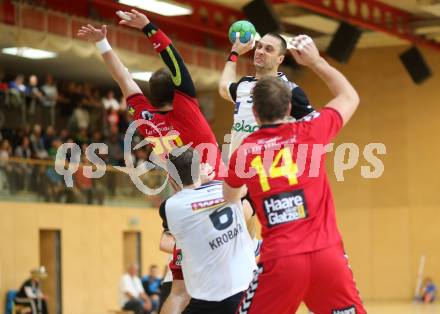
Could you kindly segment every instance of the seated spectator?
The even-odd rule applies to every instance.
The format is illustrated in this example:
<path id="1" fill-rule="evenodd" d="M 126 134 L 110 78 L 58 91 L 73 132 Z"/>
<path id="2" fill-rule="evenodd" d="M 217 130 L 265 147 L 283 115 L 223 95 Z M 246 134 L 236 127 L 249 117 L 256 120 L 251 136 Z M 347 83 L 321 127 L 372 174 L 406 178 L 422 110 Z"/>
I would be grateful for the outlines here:
<path id="1" fill-rule="evenodd" d="M 60 202 L 62 197 L 66 195 L 66 201 L 67 203 L 68 195 L 63 178 L 64 177 L 58 174 L 53 166 L 49 166 L 44 170 L 45 179 L 44 184 L 44 188 L 42 191 L 43 197 L 44 195 L 45 202 Z"/>
<path id="2" fill-rule="evenodd" d="M 137 265 L 133 264 L 128 268 L 128 272 L 122 276 L 120 284 L 121 306 L 123 310 L 132 311 L 136 314 L 145 314 L 149 313 L 152 309 L 152 305 L 150 299 L 146 294 L 143 288 L 141 281 L 138 276 L 138 269 Z"/>
<path id="3" fill-rule="evenodd" d="M 4 139 L 1 143 L 0 148 L 0 170 L 4 173 L 6 180 L 5 180 L 9 189 L 11 195 L 14 194 L 17 185 L 15 181 L 16 177 L 14 174 L 14 170 L 12 166 L 8 161 L 12 153 L 12 148 L 8 140 Z"/>
<path id="4" fill-rule="evenodd" d="M 17 189 L 20 190 L 24 189 L 28 187 L 29 183 L 30 176 L 32 172 L 32 166 L 28 164 L 24 162 L 17 164 L 13 167 L 17 180 Z M 15 157 L 26 159 L 31 159 L 32 155 L 30 147 L 30 142 L 28 137 L 24 136 L 21 141 L 20 145 L 16 147 L 14 154 Z"/>
<path id="5" fill-rule="evenodd" d="M 40 125 L 39 124 L 35 124 L 33 128 L 33 130 L 30 136 L 31 148 L 33 153 L 33 157 L 37 159 L 45 159 L 48 157 L 48 153 L 45 147 L 44 141 L 41 135 L 42 131 L 42 129 Z"/>
<path id="6" fill-rule="evenodd" d="M 44 266 L 37 269 L 33 269 L 31 272 L 31 277 L 24 282 L 21 286 L 16 296 L 15 303 L 19 305 L 29 306 L 32 310 L 32 314 L 36 314 L 39 313 L 44 314 L 48 314 L 47 302 L 47 298 L 42 292 L 40 288 L 40 281 L 48 276 L 45 270 Z"/>
<path id="7" fill-rule="evenodd" d="M 158 311 L 160 300 L 159 298 L 160 294 L 161 278 L 160 280 L 159 271 L 157 265 L 151 265 L 150 267 L 149 274 L 144 276 L 142 279 L 142 284 L 145 291 L 150 298 L 152 302 L 153 311 Z"/>
<path id="8" fill-rule="evenodd" d="M 48 153 L 52 146 L 52 143 L 55 139 L 56 137 L 54 127 L 51 125 L 49 125 L 46 129 L 46 130 L 43 136 L 42 135 L 45 150 L 46 150 Z"/>
<path id="9" fill-rule="evenodd" d="M 424 279 L 423 287 L 422 285 L 421 301 L 426 304 L 434 302 L 436 296 L 437 288 L 435 284 L 433 282 L 431 278 L 428 277 Z"/>

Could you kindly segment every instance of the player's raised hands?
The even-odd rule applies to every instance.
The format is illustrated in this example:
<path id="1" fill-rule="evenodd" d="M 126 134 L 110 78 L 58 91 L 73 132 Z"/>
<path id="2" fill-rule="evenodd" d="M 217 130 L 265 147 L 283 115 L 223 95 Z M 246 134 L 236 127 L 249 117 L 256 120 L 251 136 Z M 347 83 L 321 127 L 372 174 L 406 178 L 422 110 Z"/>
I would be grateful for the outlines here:
<path id="1" fill-rule="evenodd" d="M 105 38 L 106 38 L 107 30 L 107 26 L 102 24 L 101 28 L 94 28 L 91 24 L 87 24 L 87 26 L 82 26 L 78 31 L 77 36 L 85 39 L 92 42 L 96 42 L 100 41 Z"/>
<path id="2" fill-rule="evenodd" d="M 253 48 L 255 44 L 255 39 L 253 35 L 252 35 L 250 40 L 249 41 L 245 43 L 241 43 L 240 38 L 240 33 L 237 33 L 237 35 L 234 43 L 231 50 L 237 52 L 239 56 L 240 55 L 244 54 L 253 49 Z"/>
<path id="3" fill-rule="evenodd" d="M 312 39 L 306 35 L 300 35 L 291 39 L 289 43 L 290 48 L 289 50 L 297 63 L 306 66 L 311 66 L 315 63 L 320 59 L 319 51 Z"/>
<path id="4" fill-rule="evenodd" d="M 133 28 L 142 29 L 148 24 L 150 23 L 149 19 L 143 14 L 134 9 L 133 8 L 130 12 L 126 11 L 117 11 L 116 13 L 121 19 L 119 22 L 119 24 L 128 26 Z"/>

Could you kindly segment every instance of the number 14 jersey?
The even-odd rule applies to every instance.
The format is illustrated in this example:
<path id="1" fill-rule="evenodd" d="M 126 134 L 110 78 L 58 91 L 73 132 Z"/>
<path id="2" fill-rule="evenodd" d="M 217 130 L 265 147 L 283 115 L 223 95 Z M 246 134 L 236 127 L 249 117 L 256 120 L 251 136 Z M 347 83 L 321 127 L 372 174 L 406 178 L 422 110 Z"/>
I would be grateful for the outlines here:
<path id="1" fill-rule="evenodd" d="M 336 224 L 335 212 L 333 198 L 325 169 L 325 147 L 336 135 L 342 126 L 342 118 L 338 112 L 330 108 L 326 108 L 318 112 L 313 120 L 270 125 L 264 126 L 246 138 L 240 148 L 234 152 L 230 159 L 228 176 L 224 181 L 230 186 L 236 188 L 246 185 L 261 225 L 263 242 L 260 258 L 261 262 L 272 259 L 290 255 L 315 251 L 331 246 L 341 241 L 341 237 Z"/>

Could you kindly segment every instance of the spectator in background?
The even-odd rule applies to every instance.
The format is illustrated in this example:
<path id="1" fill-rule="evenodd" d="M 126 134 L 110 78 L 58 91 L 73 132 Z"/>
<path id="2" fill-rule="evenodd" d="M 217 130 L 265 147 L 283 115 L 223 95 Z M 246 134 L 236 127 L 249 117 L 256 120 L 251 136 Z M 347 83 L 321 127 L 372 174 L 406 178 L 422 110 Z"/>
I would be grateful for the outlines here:
<path id="1" fill-rule="evenodd" d="M 135 263 L 129 266 L 127 273 L 122 276 L 120 284 L 121 305 L 122 309 L 128 311 L 132 311 L 136 314 L 144 314 L 148 313 L 152 310 L 152 306 L 150 298 L 146 294 L 143 288 L 141 281 L 138 276 L 138 267 Z"/>
<path id="2" fill-rule="evenodd" d="M 108 151 L 109 161 L 112 166 L 119 166 L 123 164 L 124 157 L 123 153 L 123 142 L 119 134 L 118 128 L 115 126 L 110 129 L 110 134 L 108 142 Z"/>
<path id="3" fill-rule="evenodd" d="M 109 90 L 104 98 L 102 98 L 102 102 L 105 112 L 105 125 L 107 126 L 107 130 L 115 126 L 118 126 L 119 122 L 119 114 L 118 112 L 120 108 L 120 104 L 119 103 L 116 99 L 112 90 Z"/>
<path id="4" fill-rule="evenodd" d="M 22 163 L 16 164 L 14 168 L 14 171 L 17 177 L 17 189 L 24 189 L 28 186 L 29 180 L 32 170 L 32 166 L 23 162 Z M 20 145 L 16 147 L 14 154 L 16 158 L 17 157 L 25 159 L 31 159 L 32 155 L 30 147 L 30 142 L 28 137 L 24 136 L 21 141 Z"/>
<path id="5" fill-rule="evenodd" d="M 59 95 L 58 94 L 58 89 L 53 79 L 53 75 L 47 74 L 45 83 L 42 87 L 41 89 L 44 95 L 43 102 L 44 108 L 45 108 L 49 109 L 50 113 L 50 125 L 54 126 L 55 124 L 55 110 Z M 46 117 L 46 114 L 43 114 L 43 117 Z"/>
<path id="6" fill-rule="evenodd" d="M 47 126 L 46 130 L 43 136 L 42 135 L 45 150 L 48 152 L 52 147 L 52 143 L 55 139 L 56 137 L 54 128 L 52 125 L 48 125 L 50 126 Z"/>
<path id="7" fill-rule="evenodd" d="M 61 142 L 61 143 L 65 143 L 70 139 L 71 139 L 70 133 L 68 129 L 67 128 L 63 128 L 59 133 L 59 135 L 58 137 Z"/>
<path id="8" fill-rule="evenodd" d="M 21 108 L 22 122 L 23 124 L 26 123 L 26 111 L 25 96 L 27 88 L 24 84 L 24 77 L 22 74 L 18 74 L 15 79 L 15 80 L 9 83 L 9 98 L 8 103 L 11 107 L 20 108 Z"/>
<path id="9" fill-rule="evenodd" d="M 421 301 L 426 304 L 434 302 L 436 296 L 437 288 L 435 284 L 433 282 L 431 278 L 428 277 L 424 279 L 424 284 L 423 282 L 421 297 Z"/>
<path id="10" fill-rule="evenodd" d="M 159 307 L 160 299 L 159 300 L 160 292 L 161 280 L 159 275 L 159 271 L 157 265 L 151 265 L 150 267 L 149 274 L 144 276 L 142 279 L 142 284 L 144 289 L 146 293 L 150 298 L 152 303 L 152 307 L 153 311 L 157 311 Z"/>
<path id="11" fill-rule="evenodd" d="M 29 113 L 34 115 L 36 106 L 42 104 L 44 99 L 43 93 L 42 92 L 38 86 L 38 79 L 36 75 L 31 75 L 29 78 L 29 85 L 27 90 L 27 94 L 28 100 Z"/>
<path id="12" fill-rule="evenodd" d="M 43 265 L 41 267 L 31 270 L 31 277 L 24 282 L 21 286 L 16 296 L 15 303 L 18 304 L 27 306 L 32 309 L 32 314 L 36 314 L 39 313 L 44 314 L 48 314 L 47 302 L 47 298 L 42 292 L 40 286 L 40 281 L 48 276 Z"/>
<path id="13" fill-rule="evenodd" d="M 66 186 L 65 188 L 63 177 L 56 172 L 54 166 L 48 166 L 44 172 L 45 177 L 44 186 L 43 190 L 41 192 L 44 197 L 45 202 L 60 202 L 62 197 L 67 194 L 66 191 Z M 65 202 L 69 202 L 68 196 Z"/>
<path id="14" fill-rule="evenodd" d="M 120 105 L 118 101 L 116 99 L 114 93 L 114 91 L 110 90 L 109 90 L 104 98 L 102 98 L 102 103 L 104 107 L 105 110 L 110 110 L 119 111 L 120 107 Z"/>
<path id="15" fill-rule="evenodd" d="M 81 102 L 78 107 L 74 110 L 73 115 L 70 120 L 69 123 L 70 129 L 75 132 L 81 129 L 88 129 L 90 122 L 90 115 L 83 104 Z"/>
<path id="16" fill-rule="evenodd" d="M 2 69 L 0 69 L 0 101 L 2 105 L 5 103 L 6 99 L 6 93 L 7 93 L 9 89 L 8 85 L 4 79 L 4 73 Z"/>
<path id="17" fill-rule="evenodd" d="M 81 127 L 78 132 L 75 136 L 75 141 L 79 146 L 83 146 L 85 144 L 89 144 L 89 139 L 88 135 L 87 128 Z"/>
<path id="18" fill-rule="evenodd" d="M 31 148 L 33 153 L 33 157 L 39 159 L 45 159 L 48 157 L 48 153 L 45 147 L 44 141 L 41 135 L 42 129 L 41 130 L 41 125 L 37 124 L 35 124 L 33 128 L 33 130 L 30 136 Z"/>
<path id="19" fill-rule="evenodd" d="M 92 179 L 87 177 L 83 174 L 84 165 L 90 166 L 90 162 L 85 157 L 85 155 L 81 155 L 81 162 L 83 164 L 79 166 L 78 171 L 76 171 L 74 175 L 75 181 L 75 186 L 78 200 L 83 203 L 92 204 L 93 202 L 93 186 Z"/>
<path id="20" fill-rule="evenodd" d="M 16 188 L 17 184 L 15 180 L 16 180 L 16 176 L 14 174 L 14 170 L 11 164 L 8 162 L 10 157 L 12 153 L 12 148 L 8 140 L 4 139 L 1 143 L 0 148 L 0 170 L 4 173 L 7 185 L 9 189 L 11 195 L 15 193 Z"/>

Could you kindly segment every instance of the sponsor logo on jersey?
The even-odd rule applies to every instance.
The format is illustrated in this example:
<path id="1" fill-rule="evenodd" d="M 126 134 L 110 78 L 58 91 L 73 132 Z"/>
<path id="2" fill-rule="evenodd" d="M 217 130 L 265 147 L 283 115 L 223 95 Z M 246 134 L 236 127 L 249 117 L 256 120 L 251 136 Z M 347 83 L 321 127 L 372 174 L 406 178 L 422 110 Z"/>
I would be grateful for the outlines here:
<path id="1" fill-rule="evenodd" d="M 252 133 L 259 129 L 258 125 L 252 124 L 245 124 L 245 120 L 241 120 L 241 122 L 237 122 L 233 124 L 233 126 L 232 130 L 238 132 Z"/>
<path id="2" fill-rule="evenodd" d="M 343 309 L 340 309 L 332 310 L 332 314 L 356 314 L 356 311 L 355 306 L 351 306 Z"/>
<path id="3" fill-rule="evenodd" d="M 146 110 L 145 110 L 141 112 L 141 117 L 146 120 L 151 120 L 153 118 L 153 114 Z"/>
<path id="4" fill-rule="evenodd" d="M 242 225 L 239 222 L 234 228 L 225 232 L 220 236 L 217 237 L 213 240 L 209 241 L 209 243 L 211 250 L 214 250 L 226 244 L 234 239 L 240 234 L 242 233 L 244 229 Z"/>
<path id="5" fill-rule="evenodd" d="M 266 215 L 268 227 L 272 227 L 278 225 L 306 218 L 308 216 L 308 212 L 306 204 L 303 190 L 297 190 L 295 191 L 287 192 L 273 195 L 263 200 L 263 206 L 265 215 Z"/>
<path id="6" fill-rule="evenodd" d="M 128 107 L 128 112 L 130 115 L 134 115 L 135 111 L 135 110 L 130 104 Z"/>
<path id="7" fill-rule="evenodd" d="M 217 198 L 215 199 L 210 199 L 191 203 L 191 207 L 193 211 L 202 210 L 204 210 L 212 208 L 225 204 L 225 200 L 222 198 Z"/>

